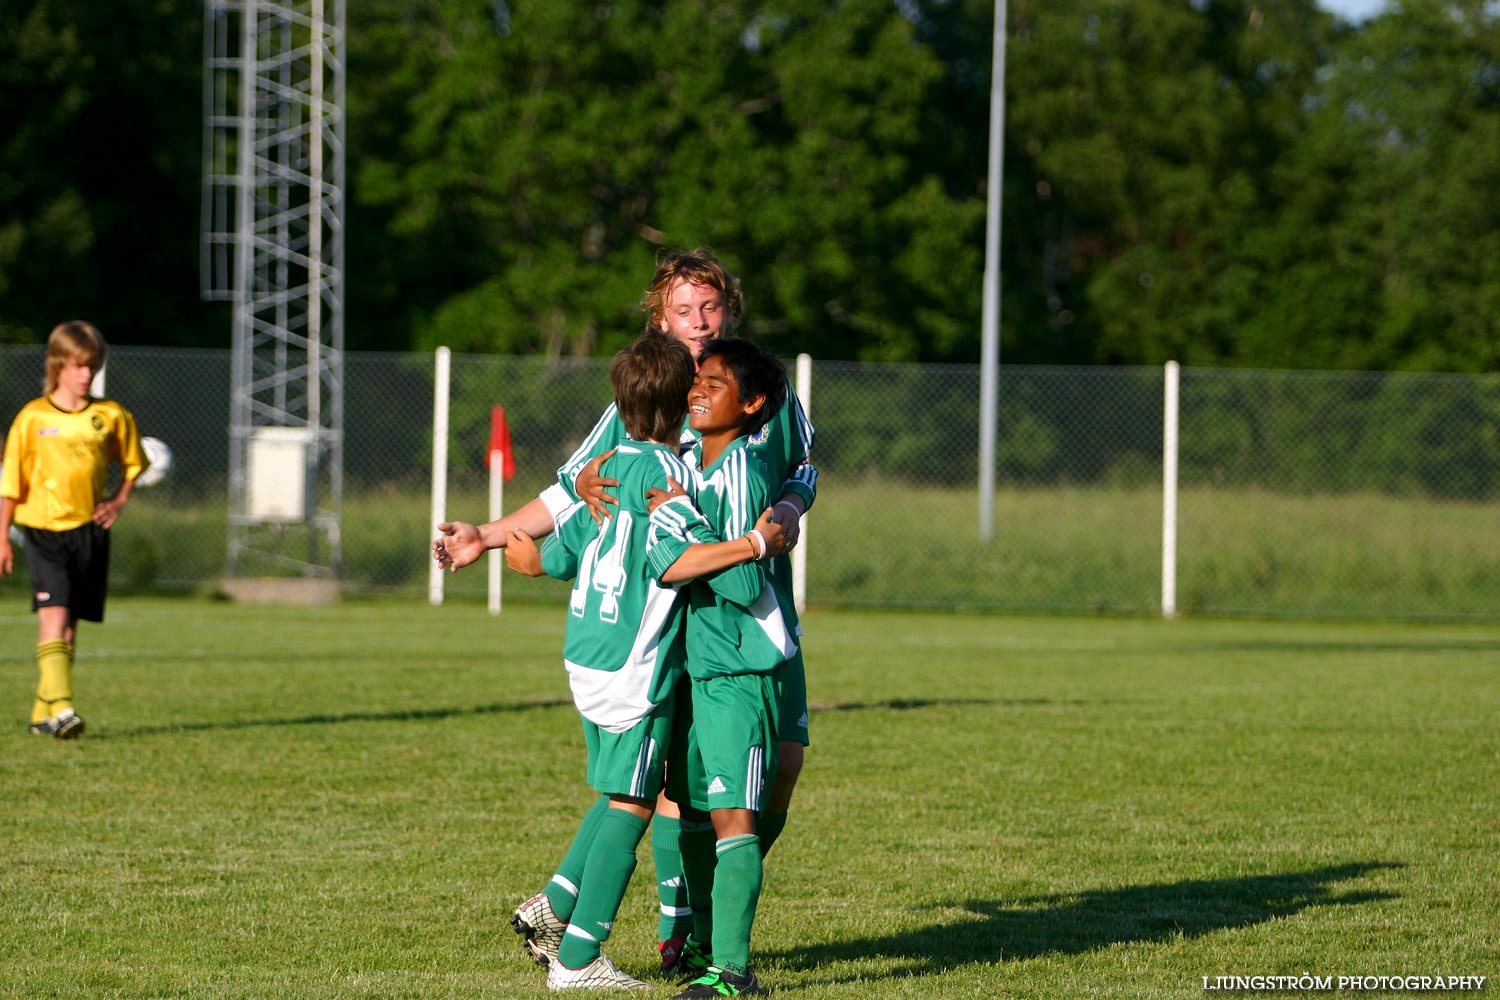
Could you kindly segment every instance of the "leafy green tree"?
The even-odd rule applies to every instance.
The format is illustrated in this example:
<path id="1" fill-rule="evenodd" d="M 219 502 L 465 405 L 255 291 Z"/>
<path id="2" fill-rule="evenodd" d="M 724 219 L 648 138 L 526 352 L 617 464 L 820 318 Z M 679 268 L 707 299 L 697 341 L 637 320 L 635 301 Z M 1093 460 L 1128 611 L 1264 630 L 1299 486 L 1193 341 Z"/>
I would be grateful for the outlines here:
<path id="1" fill-rule="evenodd" d="M 0 6 L 0 93 L 0 191 L 0 342 L 34 342 L 44 337 L 63 303 L 51 303 L 38 290 L 52 283 L 48 276 L 67 270 L 93 246 L 95 235 L 91 218 L 75 185 L 58 183 L 60 151 L 88 96 L 82 81 L 89 67 L 75 27 L 57 6 L 43 1 L 32 4 L 6 3 Z"/>
<path id="2" fill-rule="evenodd" d="M 121 0 L 106 5 L 75 0 L 0 0 L 0 249 L 0 339 L 37 340 L 59 321 L 82 316 L 95 321 L 112 342 L 163 344 L 228 343 L 228 311 L 198 302 L 198 199 L 200 168 L 202 24 L 170 0 Z"/>
<path id="3" fill-rule="evenodd" d="M 387 66 L 382 99 L 355 112 L 355 124 L 378 106 L 395 132 L 356 165 L 357 199 L 385 228 L 389 241 L 422 248 L 415 271 L 390 277 L 389 293 L 401 299 L 415 279 L 426 285 L 413 294 L 433 307 L 411 317 L 421 343 L 506 352 L 592 353 L 610 350 L 638 332 L 642 321 L 636 305 L 659 248 L 708 244 L 744 277 L 750 309 L 749 332 L 785 352 L 910 359 L 971 353 L 968 317 L 951 306 L 968 298 L 977 278 L 982 200 L 952 194 L 941 176 L 919 168 L 928 139 L 921 126 L 943 66 L 914 36 L 914 24 L 886 2 L 855 0 L 837 4 L 732 2 L 493 4 L 432 0 L 405 14 L 402 31 L 364 39 L 362 60 Z"/>
<path id="4" fill-rule="evenodd" d="M 1233 279 L 1242 231 L 1275 204 L 1272 176 L 1284 152 L 1301 137 L 1300 98 L 1316 75 L 1334 23 L 1309 0 L 1267 5 L 1228 0 L 1192 5 L 1163 0 L 1104 3 L 1097 0 L 1062 0 L 1014 5 L 1010 137 L 1021 153 L 1020 173 L 1034 183 L 1031 190 L 1018 192 L 1020 217 L 1041 260 L 1047 311 L 1047 339 L 1039 349 L 1018 345 L 1022 358 L 1101 362 L 1216 361 L 1233 355 L 1236 317 L 1221 295 Z"/>
<path id="5" fill-rule="evenodd" d="M 1258 270 L 1245 292 L 1264 305 L 1243 312 L 1235 355 L 1262 363 L 1318 367 L 1482 371 L 1500 364 L 1500 169 L 1500 11 L 1485 3 L 1408 0 L 1344 38 L 1309 97 L 1308 141 L 1289 153 L 1281 167 L 1285 205 L 1275 220 L 1255 234 L 1253 260 Z"/>

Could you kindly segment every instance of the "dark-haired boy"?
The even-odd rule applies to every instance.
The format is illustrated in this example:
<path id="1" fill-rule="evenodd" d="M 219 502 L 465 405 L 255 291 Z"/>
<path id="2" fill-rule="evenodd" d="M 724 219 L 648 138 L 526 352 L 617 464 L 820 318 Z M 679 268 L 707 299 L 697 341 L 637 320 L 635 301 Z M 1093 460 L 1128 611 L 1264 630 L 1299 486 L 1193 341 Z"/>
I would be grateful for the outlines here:
<path id="1" fill-rule="evenodd" d="M 763 877 L 762 854 L 757 824 L 776 772 L 783 665 L 798 652 L 793 626 L 767 576 L 750 601 L 701 579 L 689 585 L 686 645 L 692 717 L 688 738 L 673 747 L 669 795 L 683 807 L 684 827 L 708 814 L 715 839 L 710 849 L 705 839 L 683 836 L 683 861 L 694 918 L 694 938 L 715 960 L 677 999 L 762 993 L 749 962 L 750 936 Z M 747 340 L 721 338 L 704 346 L 688 400 L 689 424 L 699 435 L 693 493 L 708 530 L 699 537 L 731 537 L 745 529 L 748 517 L 772 500 L 772 486 L 766 466 L 748 448 L 783 403 L 787 389 L 782 365 Z M 652 518 L 673 525 L 691 517 L 688 495 L 672 495 L 656 508 Z M 661 541 L 668 552 L 686 544 L 679 535 Z M 663 574 L 663 581 L 683 579 L 675 566 Z"/>
<path id="2" fill-rule="evenodd" d="M 583 719 L 590 785 L 600 793 L 546 891 L 524 904 L 524 913 L 541 913 L 552 936 L 525 935 L 537 958 L 548 966 L 547 988 L 644 988 L 647 984 L 619 970 L 602 952 L 636 863 L 635 851 L 653 812 L 671 736 L 675 687 L 682 674 L 684 603 L 674 582 L 714 571 L 714 586 L 741 600 L 751 600 L 763 584 L 764 572 L 753 563 L 779 544 L 779 528 L 765 515 L 731 542 L 693 545 L 669 513 L 653 519 L 645 504 L 648 491 L 691 478 L 691 470 L 678 458 L 677 441 L 694 375 L 692 357 L 684 346 L 661 334 L 647 334 L 616 355 L 610 367 L 617 407 L 632 439 L 621 443 L 608 464 L 625 497 L 616 516 L 597 524 L 580 502 L 558 516 L 555 529 L 539 550 L 525 533 L 514 532 L 506 547 L 508 565 L 521 572 L 574 580 L 563 652 L 574 700 Z"/>

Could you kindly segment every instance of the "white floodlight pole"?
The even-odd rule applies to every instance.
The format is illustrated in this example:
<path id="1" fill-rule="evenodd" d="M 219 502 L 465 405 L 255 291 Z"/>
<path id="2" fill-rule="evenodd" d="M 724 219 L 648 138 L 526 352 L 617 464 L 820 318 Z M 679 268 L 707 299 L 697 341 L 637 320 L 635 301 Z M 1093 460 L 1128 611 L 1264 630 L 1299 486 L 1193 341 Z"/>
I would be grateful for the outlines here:
<path id="1" fill-rule="evenodd" d="M 994 531 L 995 479 L 999 350 L 1000 277 L 1000 236 L 1002 207 L 1006 0 L 995 0 L 990 116 L 989 165 L 987 188 L 986 250 L 984 275 L 980 385 L 979 485 L 980 493 L 979 536 L 981 541 L 990 541 Z"/>

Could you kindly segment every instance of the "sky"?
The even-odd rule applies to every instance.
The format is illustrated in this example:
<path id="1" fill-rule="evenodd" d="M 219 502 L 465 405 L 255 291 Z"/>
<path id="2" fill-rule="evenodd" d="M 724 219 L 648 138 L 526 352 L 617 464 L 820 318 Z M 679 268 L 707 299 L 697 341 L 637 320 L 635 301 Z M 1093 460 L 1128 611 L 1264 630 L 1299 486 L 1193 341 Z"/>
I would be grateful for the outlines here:
<path id="1" fill-rule="evenodd" d="M 1326 9 L 1338 14 L 1351 21 L 1357 21 L 1365 19 L 1377 12 L 1382 7 L 1384 0 L 1320 0 L 1321 5 Z"/>

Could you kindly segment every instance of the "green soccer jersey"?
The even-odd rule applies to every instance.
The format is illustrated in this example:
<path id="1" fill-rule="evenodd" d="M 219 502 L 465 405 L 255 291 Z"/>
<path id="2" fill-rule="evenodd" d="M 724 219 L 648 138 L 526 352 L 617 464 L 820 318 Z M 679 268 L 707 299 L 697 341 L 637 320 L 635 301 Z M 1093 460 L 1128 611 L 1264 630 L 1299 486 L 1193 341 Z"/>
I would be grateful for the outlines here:
<path id="1" fill-rule="evenodd" d="M 690 483 L 692 474 L 671 446 L 625 441 L 604 467 L 603 475 L 620 480 L 618 511 L 601 525 L 592 520 L 584 503 L 574 504 L 558 516 L 556 529 L 541 547 L 543 570 L 552 577 L 574 580 L 564 644 L 564 656 L 575 703 L 582 716 L 609 732 L 623 732 L 646 717 L 669 694 L 682 672 L 684 609 L 679 588 L 659 582 L 686 543 L 685 537 L 670 552 L 662 544 L 673 528 L 667 519 L 654 525 L 646 506 L 646 490 L 655 487 L 667 489 L 667 477 Z"/>
<path id="2" fill-rule="evenodd" d="M 815 432 L 794 392 L 788 392 L 783 406 L 761 430 L 747 439 L 746 448 L 766 466 L 772 483 L 781 485 L 767 505 L 790 492 L 802 497 L 805 509 L 810 509 L 816 498 L 818 471 L 809 458 Z M 615 406 L 611 404 L 579 447 L 558 470 L 558 482 L 542 494 L 554 512 L 578 500 L 575 484 L 578 474 L 591 459 L 629 439 Z M 783 553 L 769 562 L 769 575 L 795 633 L 799 627 L 793 597 L 791 559 Z M 698 436 L 684 421 L 681 449 L 688 452 L 697 444 Z"/>
<path id="3" fill-rule="evenodd" d="M 687 670 L 694 679 L 769 672 L 796 653 L 795 625 L 761 562 L 748 562 L 693 581 L 689 586 L 687 637 Z M 740 537 L 750 530 L 771 500 L 771 485 L 765 464 L 751 453 L 748 438 L 740 438 L 729 446 L 708 469 L 694 470 L 692 492 L 702 519 L 693 523 L 684 499 L 660 507 L 653 517 L 663 528 L 659 550 L 675 559 L 693 541 L 709 542 Z"/>

